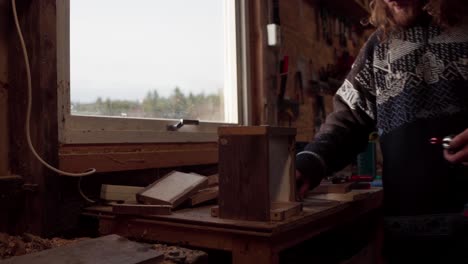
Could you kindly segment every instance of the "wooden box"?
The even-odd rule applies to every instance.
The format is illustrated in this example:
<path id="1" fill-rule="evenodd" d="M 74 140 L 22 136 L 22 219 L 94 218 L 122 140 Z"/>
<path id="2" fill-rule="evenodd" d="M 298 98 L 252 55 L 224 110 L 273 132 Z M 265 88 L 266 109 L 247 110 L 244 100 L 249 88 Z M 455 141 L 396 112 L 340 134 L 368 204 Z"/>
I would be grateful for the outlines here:
<path id="1" fill-rule="evenodd" d="M 244 127 L 222 127 L 218 128 L 219 140 L 219 217 L 223 218 L 258 221 L 270 221 L 272 203 L 279 202 L 295 202 L 295 141 L 296 129 L 265 126 Z"/>

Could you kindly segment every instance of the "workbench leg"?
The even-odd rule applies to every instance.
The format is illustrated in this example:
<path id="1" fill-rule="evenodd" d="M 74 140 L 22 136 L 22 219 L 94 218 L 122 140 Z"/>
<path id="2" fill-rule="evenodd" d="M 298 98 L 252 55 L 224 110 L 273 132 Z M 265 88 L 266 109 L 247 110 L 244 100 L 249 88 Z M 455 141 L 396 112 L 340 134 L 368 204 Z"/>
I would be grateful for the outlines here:
<path id="1" fill-rule="evenodd" d="M 276 253 L 268 243 L 257 242 L 245 240 L 237 240 L 239 241 L 234 241 L 232 251 L 232 263 L 235 264 L 271 264 L 279 264 L 279 256 L 277 251 Z"/>

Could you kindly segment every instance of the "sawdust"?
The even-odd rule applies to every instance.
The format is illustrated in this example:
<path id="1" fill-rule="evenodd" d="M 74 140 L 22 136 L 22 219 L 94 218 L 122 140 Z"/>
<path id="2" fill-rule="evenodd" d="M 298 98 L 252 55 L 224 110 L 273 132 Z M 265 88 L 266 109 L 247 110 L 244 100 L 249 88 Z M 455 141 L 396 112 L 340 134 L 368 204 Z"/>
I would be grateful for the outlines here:
<path id="1" fill-rule="evenodd" d="M 80 241 L 88 238 L 81 238 L 72 240 L 68 240 L 60 238 L 45 239 L 31 234 L 26 233 L 20 236 L 11 236 L 4 233 L 0 233 L 0 259 L 5 259 L 10 257 L 33 253 L 41 251 L 66 245 Z"/>
<path id="2" fill-rule="evenodd" d="M 153 248 L 159 252 L 164 253 L 165 259 L 162 263 L 165 264 L 187 264 L 208 263 L 208 256 L 205 252 L 197 250 L 192 250 L 175 246 L 170 246 L 162 244 L 155 244 Z"/>
<path id="3" fill-rule="evenodd" d="M 79 238 L 70 240 L 59 238 L 46 239 L 30 234 L 25 233 L 25 234 L 18 236 L 11 236 L 4 233 L 0 233 L 0 260 L 31 253 L 39 252 L 45 250 L 59 247 L 85 240 L 90 238 Z M 171 246 L 160 244 L 154 244 L 153 248 L 159 252 L 164 253 L 165 258 L 162 263 L 167 264 L 188 264 L 207 263 L 208 255 L 204 252 L 196 250 L 192 250 L 175 246 Z"/>

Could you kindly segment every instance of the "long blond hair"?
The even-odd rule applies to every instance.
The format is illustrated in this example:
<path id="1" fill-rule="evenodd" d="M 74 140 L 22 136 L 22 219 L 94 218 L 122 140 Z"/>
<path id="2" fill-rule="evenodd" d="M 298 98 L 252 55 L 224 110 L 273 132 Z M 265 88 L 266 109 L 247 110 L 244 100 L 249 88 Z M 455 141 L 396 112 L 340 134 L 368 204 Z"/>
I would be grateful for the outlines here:
<path id="1" fill-rule="evenodd" d="M 442 26 L 452 26 L 464 20 L 467 15 L 468 7 L 468 0 L 427 0 L 423 2 L 425 5 L 423 9 L 432 17 L 435 22 Z M 382 30 L 384 36 L 387 36 L 391 32 L 399 28 L 392 15 L 391 12 L 383 0 L 372 0 L 370 4 L 371 10 L 371 14 L 368 21 L 369 23 Z"/>

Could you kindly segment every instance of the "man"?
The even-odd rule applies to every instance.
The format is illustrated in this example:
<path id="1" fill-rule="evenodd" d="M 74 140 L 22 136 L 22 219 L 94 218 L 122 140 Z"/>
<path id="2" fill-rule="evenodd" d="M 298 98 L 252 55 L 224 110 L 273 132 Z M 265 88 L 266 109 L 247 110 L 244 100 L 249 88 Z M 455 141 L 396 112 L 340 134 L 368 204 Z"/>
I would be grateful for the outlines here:
<path id="1" fill-rule="evenodd" d="M 386 228 L 386 254 L 391 263 L 468 263 L 467 256 L 464 262 L 448 262 L 447 256 L 456 259 L 462 257 L 455 252 L 467 255 L 460 247 L 464 248 L 462 231 L 454 225 L 468 200 L 468 167 L 464 166 L 468 161 L 468 26 L 465 16 L 468 4 L 467 0 L 374 0 L 371 5 L 373 11 L 369 21 L 378 28 L 362 49 L 344 83 L 335 96 L 335 107 L 313 142 L 296 156 L 297 177 L 302 181 L 299 193 L 303 198 L 308 189 L 316 187 L 323 177 L 341 169 L 352 161 L 358 153 L 364 150 L 370 133 L 376 129 L 379 134 L 384 161 L 383 174 L 384 198 L 384 209 Z M 450 150 L 444 152 L 441 146 L 429 144 L 429 140 L 435 137 L 442 138 L 449 135 L 457 135 L 452 141 Z"/>

